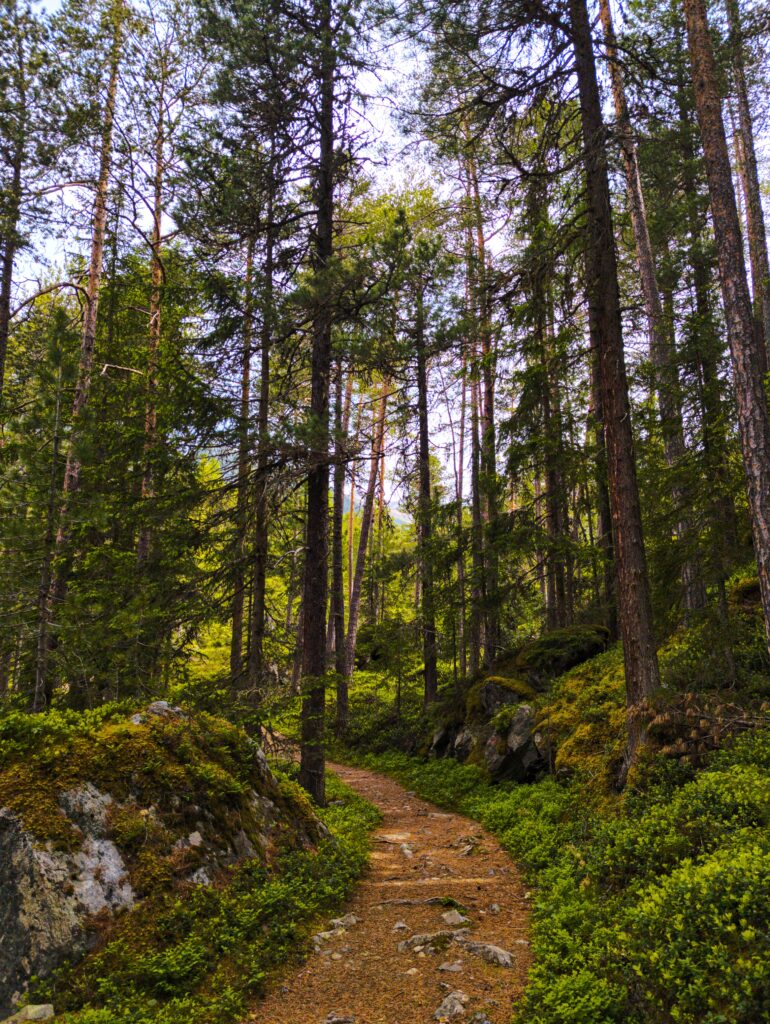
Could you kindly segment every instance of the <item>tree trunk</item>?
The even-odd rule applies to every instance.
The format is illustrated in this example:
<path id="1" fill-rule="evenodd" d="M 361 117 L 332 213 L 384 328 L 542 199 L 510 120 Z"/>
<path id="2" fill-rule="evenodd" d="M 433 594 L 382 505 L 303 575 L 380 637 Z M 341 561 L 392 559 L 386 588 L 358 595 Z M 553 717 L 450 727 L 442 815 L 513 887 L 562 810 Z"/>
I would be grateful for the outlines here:
<path id="1" fill-rule="evenodd" d="M 321 806 L 325 801 L 325 764 L 324 741 L 326 646 L 325 640 L 328 589 L 329 405 L 329 382 L 331 363 L 332 312 L 329 295 L 322 293 L 314 317 L 312 335 L 311 396 L 310 412 L 313 429 L 315 462 L 308 475 L 306 560 L 303 593 L 303 698 L 302 702 L 300 783 Z M 319 160 L 316 186 L 317 206 L 315 233 L 314 272 L 322 280 L 326 274 L 333 249 L 333 237 L 335 146 L 334 114 L 336 61 L 332 33 L 332 0 L 318 0 L 321 44 L 319 112 Z M 320 292 L 328 294 L 328 283 Z"/>
<path id="2" fill-rule="evenodd" d="M 648 323 L 650 356 L 655 372 L 658 407 L 666 461 L 671 475 L 672 502 L 677 514 L 677 537 L 685 552 L 682 567 L 682 587 L 684 608 L 690 613 L 706 606 L 706 593 L 700 565 L 691 550 L 693 543 L 693 528 L 686 511 L 689 502 L 680 478 L 686 453 L 681 405 L 681 390 L 673 343 L 669 335 L 673 333 L 673 322 L 666 321 L 656 276 L 655 262 L 650 236 L 636 148 L 626 97 L 622 69 L 619 62 L 609 0 L 600 0 L 600 12 L 609 64 L 614 104 L 642 291 Z"/>
<path id="3" fill-rule="evenodd" d="M 704 0 L 684 0 L 684 5 L 697 114 L 700 127 L 711 205 L 723 303 L 731 352 L 740 433 L 751 515 L 754 544 L 768 643 L 770 648 L 770 427 L 763 376 L 765 353 L 755 326 L 747 281 L 743 249 L 718 86 L 718 73 L 710 36 Z"/>
<path id="4" fill-rule="evenodd" d="M 17 232 L 21 214 L 22 192 L 22 177 L 25 160 L 26 136 L 28 129 L 27 90 L 27 73 L 28 63 L 24 50 L 24 40 L 21 28 L 17 21 L 14 43 L 16 61 L 15 76 L 19 99 L 18 111 L 14 128 L 15 144 L 8 160 L 11 172 L 10 181 L 6 187 L 7 216 L 3 225 L 2 250 L 2 261 L 0 265 L 0 424 L 4 421 L 3 405 L 5 376 L 10 326 L 10 319 L 14 263 L 19 241 Z"/>
<path id="5" fill-rule="evenodd" d="M 335 406 L 335 450 L 333 518 L 332 587 L 331 616 L 334 642 L 335 670 L 337 681 L 335 732 L 338 737 L 343 736 L 347 730 L 349 719 L 348 687 L 345 672 L 345 621 L 343 528 L 345 477 L 346 465 L 344 459 L 352 394 L 353 374 L 348 375 L 343 404 L 343 374 L 341 362 L 337 363 L 337 396 Z"/>
<path id="6" fill-rule="evenodd" d="M 271 356 L 274 310 L 275 237 L 274 212 L 274 165 L 271 159 L 271 178 L 266 210 L 265 250 L 263 274 L 263 291 L 261 300 L 262 316 L 260 336 L 260 386 L 258 410 L 257 437 L 258 446 L 255 497 L 254 551 L 248 674 L 248 691 L 253 702 L 258 701 L 262 686 L 264 673 L 264 640 L 266 628 L 266 585 L 269 550 L 267 491 L 270 437 L 269 424 Z"/>
<path id="7" fill-rule="evenodd" d="M 617 266 L 610 197 L 605 132 L 602 117 L 590 23 L 585 0 L 570 0 L 569 8 L 578 83 L 583 137 L 588 224 L 587 267 L 589 302 L 597 333 L 602 405 L 608 456 L 608 477 L 615 546 L 620 633 L 623 642 L 628 713 L 628 765 L 632 765 L 646 734 L 638 708 L 658 688 L 660 680 L 652 623 L 652 615 L 635 462 L 623 344 Z"/>
<path id="8" fill-rule="evenodd" d="M 21 207 L 22 167 L 23 154 L 20 146 L 13 157 L 12 178 L 8 189 L 9 215 L 4 226 L 4 236 L 2 240 L 2 263 L 0 267 L 0 423 L 4 421 L 3 406 L 5 374 L 10 327 L 10 319 L 14 264 L 17 247 L 17 233 Z"/>
<path id="9" fill-rule="evenodd" d="M 361 517 L 361 524 L 354 576 L 348 613 L 348 627 L 345 648 L 345 659 L 344 674 L 348 681 L 353 677 L 361 599 L 369 538 L 374 516 L 374 504 L 377 480 L 379 472 L 379 460 L 384 438 L 384 429 L 387 400 L 387 383 L 383 381 L 378 411 L 374 411 L 372 421 L 372 446 L 370 470 Z"/>
<path id="10" fill-rule="evenodd" d="M 473 256 L 470 277 L 481 360 L 479 403 L 480 450 L 479 455 L 479 488 L 482 505 L 483 528 L 482 533 L 485 607 L 484 612 L 484 659 L 487 666 L 493 661 L 500 648 L 500 627 L 498 583 L 499 569 L 495 540 L 498 511 L 498 491 L 496 461 L 495 395 L 496 355 L 493 344 L 489 306 L 489 280 L 483 218 L 476 161 L 470 156 L 466 161 L 472 222 L 469 247 Z"/>
<path id="11" fill-rule="evenodd" d="M 234 557 L 234 580 L 231 613 L 232 630 L 231 637 L 230 668 L 231 683 L 235 688 L 241 685 L 244 668 L 243 653 L 246 539 L 248 517 L 249 445 L 250 434 L 249 427 L 251 389 L 251 365 L 253 338 L 253 243 L 251 238 L 247 244 L 244 296 L 243 341 L 241 364 L 241 386 L 238 431 L 238 452 L 236 514 L 236 541 Z"/>
<path id="12" fill-rule="evenodd" d="M 479 481 L 480 475 L 479 409 L 479 386 L 476 366 L 472 364 L 471 369 L 471 555 L 471 601 L 469 631 L 469 669 L 471 676 L 476 675 L 481 667 L 484 569 L 483 538 L 483 529 Z M 475 353 L 472 353 L 472 363 L 476 362 Z"/>
<path id="13" fill-rule="evenodd" d="M 153 189 L 153 219 L 151 237 L 151 287 L 150 294 L 144 442 L 143 457 L 144 461 L 141 490 L 145 518 L 147 514 L 146 503 L 154 497 L 154 465 L 157 442 L 157 407 L 158 367 L 161 333 L 161 312 L 164 272 L 161 255 L 163 199 L 163 190 L 165 167 L 164 151 L 165 141 L 165 69 L 161 68 L 155 142 L 155 159 Z M 152 532 L 150 525 L 145 521 L 140 529 L 137 551 L 138 563 L 142 565 L 147 562 L 150 552 Z"/>
<path id="14" fill-rule="evenodd" d="M 465 548 L 463 522 L 464 497 L 463 492 L 466 423 L 467 379 L 467 360 L 464 348 L 463 351 L 461 409 L 459 431 L 460 435 L 457 480 L 457 542 L 458 546 L 457 567 L 457 583 L 459 595 L 459 612 L 458 616 L 459 634 L 460 678 L 465 679 L 467 672 L 466 607 L 465 558 Z"/>
<path id="15" fill-rule="evenodd" d="M 95 348 L 98 311 L 102 281 L 107 215 L 107 202 L 113 151 L 113 139 L 119 72 L 123 42 L 123 30 L 126 13 L 122 0 L 118 0 L 112 9 L 113 33 L 110 51 L 108 82 L 100 149 L 99 169 L 93 215 L 91 246 L 79 362 L 72 409 L 70 430 L 54 550 L 53 577 L 46 600 L 46 629 L 50 626 L 53 610 L 61 606 L 66 596 L 69 566 L 70 518 L 71 503 L 79 487 L 81 466 L 78 448 L 83 417 L 90 397 Z M 49 633 L 49 648 L 55 647 L 57 638 Z"/>
<path id="16" fill-rule="evenodd" d="M 55 525 L 59 452 L 60 448 L 62 382 L 62 357 L 59 353 L 53 441 L 52 446 L 43 558 L 41 563 L 37 610 L 37 633 L 35 671 L 35 682 L 32 705 L 32 712 L 39 713 L 50 707 L 52 692 L 50 676 L 47 670 L 49 617 L 47 611 L 55 537 Z"/>
<path id="17" fill-rule="evenodd" d="M 421 288 L 418 284 L 417 305 L 415 328 L 415 345 L 417 365 L 418 429 L 419 509 L 418 532 L 422 599 L 421 610 L 424 668 L 424 703 L 426 707 L 436 700 L 438 691 L 437 655 L 431 543 L 432 533 L 432 510 L 429 425 L 428 418 L 428 379 L 423 298 Z"/>
<path id="18" fill-rule="evenodd" d="M 770 264 L 756 153 L 753 122 L 751 112 L 744 58 L 740 13 L 737 0 L 725 0 L 731 48 L 733 77 L 738 111 L 738 138 L 741 154 L 741 174 L 746 204 L 746 217 L 753 290 L 753 305 L 755 322 L 764 340 L 766 365 L 770 346 Z"/>

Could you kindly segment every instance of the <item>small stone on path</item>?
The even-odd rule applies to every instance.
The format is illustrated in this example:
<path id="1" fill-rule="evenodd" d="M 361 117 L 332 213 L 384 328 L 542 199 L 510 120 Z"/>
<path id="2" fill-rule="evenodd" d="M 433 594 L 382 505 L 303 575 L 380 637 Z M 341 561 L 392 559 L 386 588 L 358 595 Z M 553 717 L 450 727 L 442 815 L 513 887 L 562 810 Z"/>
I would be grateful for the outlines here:
<path id="1" fill-rule="evenodd" d="M 507 968 L 514 968 L 515 961 L 513 955 L 500 947 L 490 944 L 473 941 L 466 938 L 458 940 L 463 949 L 472 954 L 479 957 L 487 963 Z"/>
<path id="2" fill-rule="evenodd" d="M 448 925 L 452 927 L 468 923 L 469 919 L 463 915 L 456 909 L 453 908 L 452 909 L 442 914 L 442 920 Z"/>
<path id="3" fill-rule="evenodd" d="M 469 1001 L 469 997 L 463 991 L 457 990 L 448 994 L 437 1009 L 434 1015 L 434 1020 L 441 1022 L 452 1020 L 465 1015 L 465 1004 Z"/>

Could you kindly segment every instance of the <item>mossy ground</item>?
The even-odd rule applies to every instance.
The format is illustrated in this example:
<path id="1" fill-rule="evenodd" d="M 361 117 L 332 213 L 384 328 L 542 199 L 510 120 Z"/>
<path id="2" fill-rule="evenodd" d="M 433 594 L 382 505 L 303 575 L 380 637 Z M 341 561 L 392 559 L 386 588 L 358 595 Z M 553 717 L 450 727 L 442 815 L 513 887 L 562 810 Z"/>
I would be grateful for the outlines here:
<path id="1" fill-rule="evenodd" d="M 200 712 L 190 716 L 143 715 L 140 724 L 134 724 L 121 707 L 102 709 L 99 715 L 51 711 L 46 717 L 17 714 L 6 715 L 0 725 L 0 805 L 10 808 L 40 843 L 49 843 L 55 848 L 73 850 L 79 846 L 83 836 L 58 803 L 62 793 L 89 783 L 115 800 L 108 816 L 108 836 L 118 845 L 141 892 L 147 890 L 152 872 L 159 872 L 158 882 L 189 866 L 175 849 L 176 842 L 195 830 L 211 829 L 220 844 L 241 832 L 258 833 L 262 825 L 259 808 L 250 795 L 264 786 L 256 762 L 256 746 L 243 730 L 219 718 Z M 283 825 L 305 823 L 312 832 L 312 815 L 300 789 L 284 787 L 268 794 L 276 805 L 276 840 L 291 842 L 290 829 L 281 837 Z M 160 856 L 169 861 L 166 865 L 150 864 Z"/>

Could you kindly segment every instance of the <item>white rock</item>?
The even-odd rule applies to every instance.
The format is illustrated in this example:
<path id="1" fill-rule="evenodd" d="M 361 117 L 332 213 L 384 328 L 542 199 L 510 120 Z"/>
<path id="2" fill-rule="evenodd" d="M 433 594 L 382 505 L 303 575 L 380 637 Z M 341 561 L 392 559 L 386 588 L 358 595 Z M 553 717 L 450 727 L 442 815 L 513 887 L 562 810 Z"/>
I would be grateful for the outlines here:
<path id="1" fill-rule="evenodd" d="M 439 966 L 438 970 L 444 972 L 458 973 L 462 971 L 462 963 L 458 961 L 453 962 L 445 962 Z"/>
<path id="2" fill-rule="evenodd" d="M 330 925 L 335 929 L 344 929 L 352 927 L 359 923 L 359 919 L 353 913 L 349 913 L 340 918 L 330 920 Z"/>
<path id="3" fill-rule="evenodd" d="M 34 1005 L 30 1004 L 23 1008 L 18 1012 L 3 1022 L 3 1024 L 22 1024 L 22 1022 L 31 1021 L 47 1020 L 54 1017 L 54 1007 L 50 1004 L 38 1004 Z"/>
<path id="4" fill-rule="evenodd" d="M 515 962 L 512 954 L 498 946 L 474 941 L 465 938 L 458 940 L 463 949 L 491 964 L 507 968 L 512 968 Z"/>
<path id="5" fill-rule="evenodd" d="M 452 908 L 441 915 L 444 922 L 451 927 L 459 926 L 468 922 L 469 918 L 461 914 L 456 908 Z"/>
<path id="6" fill-rule="evenodd" d="M 457 990 L 448 994 L 439 1006 L 434 1014 L 434 1020 L 441 1022 L 459 1018 L 465 1016 L 465 1004 L 469 1001 L 469 997 L 463 991 Z"/>
<path id="7" fill-rule="evenodd" d="M 187 840 L 188 844 L 193 847 L 198 847 L 202 846 L 203 842 L 203 838 L 199 830 L 195 830 L 188 835 Z"/>

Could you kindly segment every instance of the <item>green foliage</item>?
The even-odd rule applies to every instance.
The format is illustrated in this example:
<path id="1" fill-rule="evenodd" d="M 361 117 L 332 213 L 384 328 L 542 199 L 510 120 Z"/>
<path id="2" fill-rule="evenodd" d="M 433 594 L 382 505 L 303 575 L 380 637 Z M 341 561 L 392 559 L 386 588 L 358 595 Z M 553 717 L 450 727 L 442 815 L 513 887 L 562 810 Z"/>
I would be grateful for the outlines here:
<path id="1" fill-rule="evenodd" d="M 530 786 L 488 785 L 479 769 L 449 761 L 423 762 L 398 754 L 365 758 L 368 766 L 389 772 L 428 799 L 476 818 L 494 833 L 534 883 L 532 940 L 535 958 L 529 984 L 514 1020 L 523 1024 L 750 1024 L 767 1018 L 770 1007 L 770 984 L 766 967 L 770 938 L 770 789 L 766 778 L 770 760 L 770 729 L 742 737 L 701 772 L 676 771 L 668 761 L 649 766 L 643 788 L 601 804 L 577 781 L 565 786 L 550 778 Z M 613 664 L 611 654 L 602 659 L 605 666 Z"/>
<path id="2" fill-rule="evenodd" d="M 468 689 L 465 701 L 465 712 L 467 720 L 474 721 L 487 716 L 485 694 L 494 693 L 495 689 L 500 689 L 505 694 L 510 694 L 511 700 L 532 700 L 536 697 L 536 693 L 530 685 L 522 679 L 505 677 L 498 675 L 490 675 L 475 683 Z"/>

